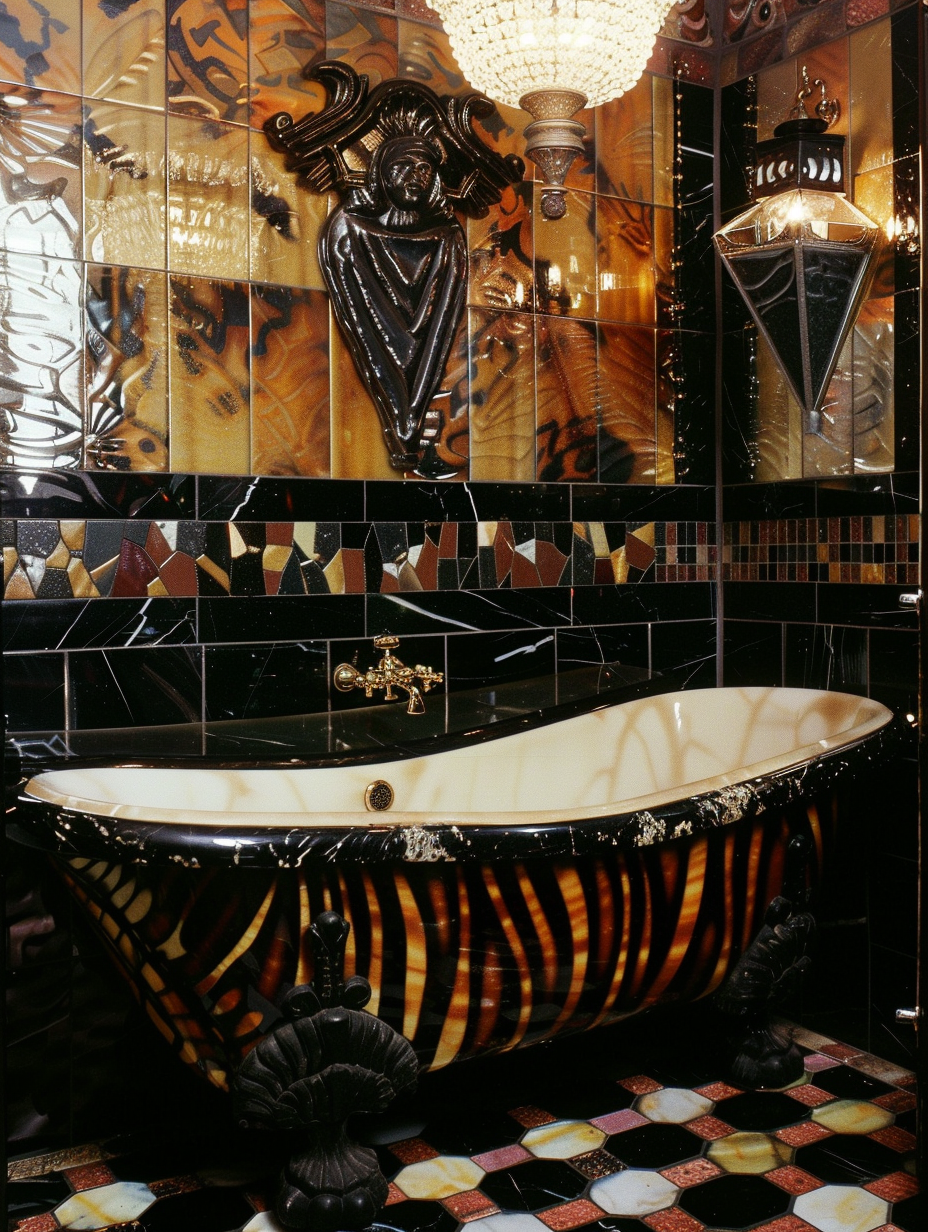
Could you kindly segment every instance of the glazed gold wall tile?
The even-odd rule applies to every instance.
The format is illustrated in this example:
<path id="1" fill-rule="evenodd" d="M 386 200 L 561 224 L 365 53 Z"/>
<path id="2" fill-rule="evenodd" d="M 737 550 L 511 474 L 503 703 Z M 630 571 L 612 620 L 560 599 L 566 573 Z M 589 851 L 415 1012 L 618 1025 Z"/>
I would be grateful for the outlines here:
<path id="1" fill-rule="evenodd" d="M 498 310 L 532 311 L 534 302 L 532 211 L 532 184 L 522 183 L 505 188 L 499 204 L 490 208 L 486 219 L 467 219 L 469 292 L 468 301 L 472 306 Z"/>
<path id="2" fill-rule="evenodd" d="M 249 114 L 251 126 L 258 129 L 275 112 L 286 111 L 298 118 L 304 114 L 321 110 L 325 102 L 325 91 L 321 84 L 308 82 L 303 75 L 304 67 L 326 56 L 325 3 L 321 0 L 261 0 L 260 4 L 249 5 L 249 64 L 250 86 Z"/>
<path id="3" fill-rule="evenodd" d="M 848 172 L 855 176 L 891 161 L 893 156 L 892 99 L 887 83 L 892 80 L 891 27 L 888 19 L 857 30 L 849 37 L 849 100 L 851 112 Z M 869 212 L 855 196 L 855 201 L 865 212 Z M 881 221 L 885 215 L 870 215 Z"/>
<path id="4" fill-rule="evenodd" d="M 536 321 L 535 350 L 536 368 L 536 478 L 542 482 L 577 479 L 597 479 L 599 389 L 596 328 L 593 322 L 561 317 L 537 316 Z"/>
<path id="5" fill-rule="evenodd" d="M 3 255 L 6 300 L 0 340 L 0 367 L 8 383 L 3 409 L 5 424 L 0 464 L 31 469 L 73 468 L 80 465 L 83 411 L 82 347 L 83 327 L 82 300 L 82 268 L 79 262 L 48 256 L 11 252 Z"/>
<path id="6" fill-rule="evenodd" d="M 762 68 L 757 75 L 757 140 L 762 141 L 771 139 L 777 125 L 784 121 L 795 102 L 796 94 L 799 87 L 798 68 L 795 59 Z"/>
<path id="7" fill-rule="evenodd" d="M 893 384 L 894 362 L 894 299 L 891 295 L 883 298 L 872 298 L 863 306 L 852 335 L 853 393 L 853 467 L 855 473 L 885 472 L 893 470 L 895 461 L 894 400 Z"/>
<path id="8" fill-rule="evenodd" d="M 160 109 L 165 106 L 165 0 L 138 0 L 130 6 L 101 5 L 97 0 L 83 0 L 82 26 L 83 94 L 88 97 Z"/>
<path id="9" fill-rule="evenodd" d="M 599 323 L 597 334 L 598 347 L 599 413 L 600 430 L 599 457 L 600 480 L 610 482 L 653 483 L 655 479 L 656 448 L 655 395 L 655 331 L 649 328 Z"/>
<path id="10" fill-rule="evenodd" d="M 363 8 L 331 3 L 326 3 L 326 58 L 339 60 L 369 77 L 371 87 L 397 76 L 397 22 L 394 17 Z"/>
<path id="11" fill-rule="evenodd" d="M 628 323 L 653 324 L 655 320 L 655 268 L 653 238 L 653 207 L 640 202 L 602 196 L 596 203 L 597 245 L 597 315 L 600 320 L 624 321 Z"/>
<path id="12" fill-rule="evenodd" d="M 122 469 L 138 471 L 164 471 L 168 469 L 168 379 L 167 276 L 163 271 L 112 266 L 87 265 L 85 295 L 87 310 L 85 369 L 86 389 L 86 415 L 84 465 L 89 469 Z"/>
<path id="13" fill-rule="evenodd" d="M 831 380 L 821 409 L 814 424 L 804 424 L 803 443 L 803 478 L 810 478 L 853 473 L 853 372 L 851 335 L 846 342 Z"/>
<path id="14" fill-rule="evenodd" d="M 803 433 L 802 412 L 798 403 L 792 395 L 765 340 L 758 336 L 757 345 L 756 370 L 759 386 L 764 392 L 763 398 L 759 400 L 757 409 L 758 417 L 754 430 L 757 454 L 757 477 L 759 481 L 776 481 L 782 479 L 801 478 L 803 473 L 802 446 Z"/>
<path id="15" fill-rule="evenodd" d="M 168 217 L 168 268 L 173 271 L 234 280 L 248 278 L 249 192 L 248 155 L 249 133 L 247 128 L 188 116 L 170 116 L 168 120 Z"/>
<path id="16" fill-rule="evenodd" d="M 0 151 L 5 173 L 0 180 L 0 225 L 5 250 L 64 258 L 80 258 L 82 217 L 80 158 L 77 153 L 82 121 L 80 100 L 65 94 L 14 86 L 4 89 L 0 114 Z"/>
<path id="17" fill-rule="evenodd" d="M 328 299 L 322 292 L 281 287 L 257 286 L 251 287 L 252 373 L 252 474 L 326 476 L 330 473 L 329 421 L 329 336 Z"/>
<path id="18" fill-rule="evenodd" d="M 595 198 L 593 194 L 570 191 L 566 192 L 566 214 L 555 223 L 544 221 L 540 206 L 541 184 L 534 184 L 535 198 L 533 207 L 535 288 L 537 312 L 593 318 L 596 312 L 596 273 Z"/>
<path id="19" fill-rule="evenodd" d="M 855 177 L 853 183 L 853 203 L 871 219 L 884 229 L 883 242 L 874 255 L 873 279 L 869 292 L 870 298 L 879 298 L 893 293 L 895 281 L 894 254 L 893 244 L 885 241 L 893 234 L 894 212 L 894 167 L 890 162 Z"/>
<path id="20" fill-rule="evenodd" d="M 80 93 L 80 62 L 75 50 L 80 46 L 81 0 L 56 0 L 53 5 L 19 3 L 4 6 L 5 37 L 0 41 L 0 79 L 46 89 Z"/>
<path id="21" fill-rule="evenodd" d="M 398 76 L 415 80 L 427 85 L 439 95 L 463 95 L 471 92 L 471 88 L 457 66 L 447 35 L 442 29 L 410 21 L 400 20 L 398 24 Z"/>
<path id="22" fill-rule="evenodd" d="M 468 311 L 470 336 L 471 372 L 470 397 L 470 474 L 472 480 L 530 481 L 535 478 L 535 388 L 533 319 L 525 314 L 472 309 Z"/>
<path id="23" fill-rule="evenodd" d="M 247 40 L 248 0 L 172 0 L 168 22 L 167 97 L 170 110 L 211 119 L 247 123 L 249 94 Z"/>
<path id="24" fill-rule="evenodd" d="M 238 474 L 249 474 L 250 458 L 249 296 L 246 284 L 174 275 L 170 276 L 170 462 L 172 470 Z"/>
<path id="25" fill-rule="evenodd" d="M 674 263 L 676 255 L 675 240 L 675 218 L 672 208 L 655 207 L 653 211 L 653 234 L 655 313 L 657 323 L 669 326 L 674 325 L 679 308 Z"/>
<path id="26" fill-rule="evenodd" d="M 596 192 L 597 178 L 596 147 L 596 109 L 581 109 L 573 118 L 585 126 L 582 138 L 583 152 L 578 154 L 568 169 L 564 182 L 567 187 L 591 193 Z M 535 169 L 538 179 L 543 178 L 539 169 Z"/>
<path id="27" fill-rule="evenodd" d="M 468 316 L 466 311 L 462 316 L 449 356 L 441 388 L 431 404 L 430 413 L 438 416 L 439 424 L 435 441 L 435 448 L 441 464 L 456 471 L 447 478 L 468 479 L 468 464 L 470 453 L 469 418 L 470 375 L 469 330 Z"/>
<path id="28" fill-rule="evenodd" d="M 849 80 L 849 39 L 844 36 L 811 48 L 801 53 L 796 59 L 798 80 L 802 82 L 801 69 L 806 67 L 810 83 L 819 80 L 824 82 L 828 99 L 839 99 L 841 112 L 828 129 L 829 134 L 840 134 L 846 136 L 850 133 L 852 98 Z M 819 89 L 814 89 L 808 101 L 811 106 L 821 97 Z M 847 155 L 848 166 L 852 164 L 853 153 L 852 148 Z"/>
<path id="29" fill-rule="evenodd" d="M 597 192 L 648 203 L 653 199 L 652 142 L 654 100 L 650 75 L 644 75 L 634 88 L 617 100 L 613 100 L 596 109 Z"/>
<path id="30" fill-rule="evenodd" d="M 166 161 L 164 116 L 157 112 L 105 102 L 88 102 L 85 106 L 83 158 L 84 168 L 84 254 L 87 261 L 166 268 Z"/>
<path id="31" fill-rule="evenodd" d="M 278 284 L 323 289 L 324 285 L 318 259 L 318 235 L 335 197 L 309 191 L 298 184 L 284 166 L 284 156 L 273 150 L 260 134 L 252 133 L 250 140 L 251 208 L 249 213 L 251 242 L 250 255 L 252 280 Z"/>
<path id="32" fill-rule="evenodd" d="M 349 349 L 330 310 L 329 329 L 331 419 L 331 474 L 337 478 L 402 479 L 404 474 L 391 466 L 376 408 L 356 369 Z"/>

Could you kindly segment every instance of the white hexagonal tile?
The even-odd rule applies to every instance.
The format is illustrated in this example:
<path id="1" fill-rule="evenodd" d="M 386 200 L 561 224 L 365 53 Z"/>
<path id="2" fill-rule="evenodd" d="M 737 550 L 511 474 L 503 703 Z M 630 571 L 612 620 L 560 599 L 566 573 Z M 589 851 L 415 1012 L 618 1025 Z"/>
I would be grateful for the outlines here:
<path id="1" fill-rule="evenodd" d="M 865 1190 L 854 1186 L 827 1185 L 822 1188 L 799 1196 L 795 1199 L 794 1213 L 821 1232 L 872 1232 L 889 1221 L 889 1203 Z"/>
<path id="2" fill-rule="evenodd" d="M 894 1114 L 867 1101 L 845 1099 L 835 1101 L 814 1109 L 812 1113 L 812 1120 L 837 1133 L 850 1134 L 868 1134 L 892 1124 Z"/>
<path id="3" fill-rule="evenodd" d="M 671 1206 L 680 1190 L 658 1172 L 634 1169 L 629 1169 L 595 1181 L 590 1190 L 590 1200 L 610 1214 L 626 1216 L 643 1216 Z"/>
<path id="4" fill-rule="evenodd" d="M 154 1203 L 155 1197 L 148 1185 L 140 1182 L 116 1182 L 76 1193 L 66 1199 L 55 1209 L 54 1213 L 62 1227 L 80 1232 L 103 1228 L 115 1223 L 132 1221 Z"/>
<path id="5" fill-rule="evenodd" d="M 257 1214 L 248 1221 L 241 1230 L 241 1232 L 287 1232 L 278 1221 L 272 1212 L 266 1211 Z"/>
<path id="6" fill-rule="evenodd" d="M 558 1121 L 539 1126 L 528 1131 L 522 1138 L 522 1145 L 536 1157 L 554 1159 L 567 1159 L 600 1148 L 606 1139 L 607 1134 L 586 1121 Z"/>
<path id="7" fill-rule="evenodd" d="M 483 1232 L 550 1232 L 546 1225 L 533 1215 L 521 1212 L 500 1212 L 473 1221 L 467 1226 L 478 1228 Z"/>
<path id="8" fill-rule="evenodd" d="M 438 1200 L 476 1188 L 485 1175 L 484 1170 L 467 1157 L 449 1156 L 439 1156 L 406 1166 L 394 1178 L 394 1183 L 407 1197 L 422 1200 Z"/>
<path id="9" fill-rule="evenodd" d="M 714 1106 L 714 1102 L 690 1089 L 666 1087 L 639 1097 L 635 1104 L 636 1110 L 652 1121 L 681 1124 L 712 1112 Z"/>

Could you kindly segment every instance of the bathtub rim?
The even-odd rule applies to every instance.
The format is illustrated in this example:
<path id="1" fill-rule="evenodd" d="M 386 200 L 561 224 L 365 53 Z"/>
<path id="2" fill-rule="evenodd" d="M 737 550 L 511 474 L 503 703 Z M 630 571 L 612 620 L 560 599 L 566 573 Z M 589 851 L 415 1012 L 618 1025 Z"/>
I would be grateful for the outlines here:
<path id="1" fill-rule="evenodd" d="M 875 701 L 879 709 L 868 730 L 846 742 L 769 769 L 769 761 L 686 786 L 702 788 L 684 795 L 685 788 L 620 802 L 581 810 L 582 816 L 532 821 L 523 813 L 495 813 L 492 821 L 465 822 L 463 816 L 393 812 L 379 816 L 367 812 L 328 814 L 334 821 L 318 828 L 296 823 L 301 814 L 265 814 L 282 820 L 277 824 L 228 823 L 224 814 L 219 822 L 164 820 L 115 817 L 27 794 L 23 783 L 9 825 L 10 836 L 19 842 L 70 857 L 112 857 L 115 848 L 128 862 L 293 867 L 307 859 L 420 862 L 498 858 L 536 859 L 579 855 L 618 846 L 645 846 L 698 834 L 826 790 L 892 754 L 904 736 L 903 720 Z M 81 769 L 72 761 L 58 769 Z M 819 748 L 816 743 L 790 753 Z"/>

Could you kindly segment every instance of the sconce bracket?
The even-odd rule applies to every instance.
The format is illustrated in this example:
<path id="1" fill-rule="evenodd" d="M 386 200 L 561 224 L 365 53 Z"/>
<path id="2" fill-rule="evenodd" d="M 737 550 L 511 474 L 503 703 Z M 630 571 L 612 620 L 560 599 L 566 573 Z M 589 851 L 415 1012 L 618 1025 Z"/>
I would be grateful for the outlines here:
<path id="1" fill-rule="evenodd" d="M 845 137 L 839 134 L 826 134 L 826 121 L 818 119 L 787 120 L 776 127 L 774 138 L 757 144 L 756 154 L 755 197 L 759 199 L 792 189 L 813 189 L 838 193 L 845 193 L 844 155 Z"/>

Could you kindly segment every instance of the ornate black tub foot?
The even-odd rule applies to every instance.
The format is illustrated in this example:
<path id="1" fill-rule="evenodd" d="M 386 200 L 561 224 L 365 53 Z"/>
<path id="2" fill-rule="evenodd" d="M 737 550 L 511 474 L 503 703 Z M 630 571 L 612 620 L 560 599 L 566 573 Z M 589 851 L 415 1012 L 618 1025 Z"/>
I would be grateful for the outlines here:
<path id="1" fill-rule="evenodd" d="M 233 1100 L 241 1127 L 302 1131 L 299 1148 L 284 1165 L 274 1209 L 282 1226 L 295 1232 L 349 1232 L 369 1226 L 384 1205 L 389 1190 L 373 1151 L 350 1140 L 344 1123 L 353 1112 L 382 1112 L 399 1092 L 415 1085 L 418 1066 L 412 1046 L 386 1023 L 361 1009 L 371 997 L 370 984 L 359 975 L 342 982 L 342 967 L 349 924 L 334 911 L 318 915 L 312 927 L 315 972 L 312 984 L 293 988 L 282 1005 L 285 1021 L 273 1028 L 244 1060 L 233 1080 Z"/>
<path id="2" fill-rule="evenodd" d="M 816 922 L 807 908 L 810 893 L 805 884 L 805 872 L 811 850 L 811 840 L 802 836 L 793 839 L 788 850 L 784 894 L 773 899 L 767 909 L 763 926 L 743 954 L 716 1001 L 723 1018 L 728 1055 L 728 1075 L 735 1084 L 747 1089 L 782 1088 L 800 1079 L 803 1073 L 803 1059 L 787 1028 L 773 1023 L 771 1016 L 777 1003 L 793 989 L 811 964 L 807 951 Z"/>

